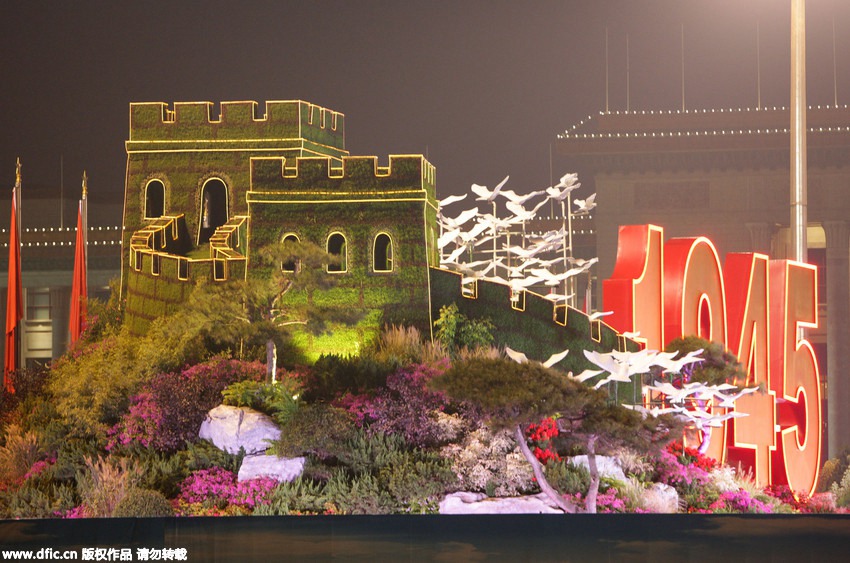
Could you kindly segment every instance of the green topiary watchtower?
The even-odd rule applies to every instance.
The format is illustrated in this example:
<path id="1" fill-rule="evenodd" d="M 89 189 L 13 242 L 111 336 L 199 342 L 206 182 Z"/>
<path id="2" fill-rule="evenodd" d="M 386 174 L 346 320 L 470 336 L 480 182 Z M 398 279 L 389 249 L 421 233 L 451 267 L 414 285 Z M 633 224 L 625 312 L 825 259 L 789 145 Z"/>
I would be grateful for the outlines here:
<path id="1" fill-rule="evenodd" d="M 344 115 L 301 101 L 267 102 L 261 115 L 256 102 L 221 102 L 218 119 L 210 102 L 175 103 L 172 110 L 165 103 L 134 103 L 130 105 L 130 133 L 127 148 L 122 276 L 122 294 L 127 300 L 127 320 L 136 332 L 144 332 L 149 322 L 185 299 L 194 279 L 222 280 L 251 277 L 251 252 L 286 239 L 312 242 L 343 258 L 334 289 L 314 295 L 290 295 L 286 298 L 358 312 L 350 326 L 340 326 L 324 337 L 303 336 L 310 351 L 354 351 L 386 322 L 405 322 L 431 333 L 428 268 L 437 265 L 434 169 L 422 156 L 392 156 L 387 167 L 378 166 L 376 157 L 349 157 L 344 146 Z"/>
<path id="2" fill-rule="evenodd" d="M 378 166 L 376 157 L 344 157 L 340 167 L 330 158 L 302 158 L 294 160 L 267 157 L 251 159 L 251 188 L 247 195 L 250 220 L 249 252 L 286 239 L 314 243 L 339 258 L 339 264 L 328 269 L 337 279 L 333 288 L 312 294 L 288 294 L 286 298 L 294 302 L 310 300 L 314 305 L 356 312 L 357 322 L 347 326 L 336 326 L 330 334 L 323 336 L 302 335 L 304 347 L 313 352 L 338 352 L 367 341 L 383 323 L 413 325 L 429 336 L 431 331 L 429 267 L 437 266 L 436 231 L 435 169 L 421 155 L 390 156 L 388 167 Z"/>

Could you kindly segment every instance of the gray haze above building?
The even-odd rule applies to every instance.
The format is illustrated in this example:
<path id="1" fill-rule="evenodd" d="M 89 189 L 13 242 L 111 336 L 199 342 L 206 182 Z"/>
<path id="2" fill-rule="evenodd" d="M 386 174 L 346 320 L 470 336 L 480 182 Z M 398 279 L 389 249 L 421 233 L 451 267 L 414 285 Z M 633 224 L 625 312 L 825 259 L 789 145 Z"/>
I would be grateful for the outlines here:
<path id="1" fill-rule="evenodd" d="M 788 106 L 790 62 L 790 0 L 662 0 L 493 2 L 463 1 L 178 2 L 155 0 L 131 3 L 84 0 L 72 3 L 46 1 L 6 3 L 0 18 L 0 186 L 13 186 L 16 155 L 23 161 L 24 185 L 59 192 L 61 159 L 65 198 L 78 198 L 82 169 L 88 170 L 90 196 L 118 201 L 122 197 L 130 101 L 200 101 L 303 99 L 346 114 L 346 146 L 353 155 L 377 155 L 383 164 L 388 154 L 424 153 L 437 168 L 438 195 L 462 192 L 473 182 L 491 185 L 510 173 L 510 187 L 518 191 L 547 186 L 550 178 L 550 146 L 558 133 L 606 107 L 606 28 L 608 37 L 608 108 L 626 110 L 626 36 L 629 56 L 628 104 L 632 110 L 676 110 L 682 107 L 682 34 L 684 38 L 684 102 L 686 109 L 756 107 L 758 67 L 762 106 Z M 808 104 L 821 105 L 850 102 L 850 3 L 838 0 L 807 1 Z M 556 154 L 552 168 L 556 178 L 566 171 Z M 837 82 L 833 80 L 833 51 L 837 60 Z"/>

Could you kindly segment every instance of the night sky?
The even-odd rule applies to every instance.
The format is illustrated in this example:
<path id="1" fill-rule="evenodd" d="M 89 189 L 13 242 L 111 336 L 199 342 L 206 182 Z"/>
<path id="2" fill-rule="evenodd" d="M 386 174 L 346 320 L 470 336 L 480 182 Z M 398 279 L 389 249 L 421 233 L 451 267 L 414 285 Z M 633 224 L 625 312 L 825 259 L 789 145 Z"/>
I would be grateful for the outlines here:
<path id="1" fill-rule="evenodd" d="M 608 28 L 610 110 L 626 108 L 626 35 L 629 39 L 631 109 L 675 110 L 681 107 L 681 34 L 684 26 L 685 104 L 688 109 L 756 107 L 756 30 L 759 25 L 762 106 L 789 105 L 790 0 L 578 0 L 515 2 L 478 1 L 224 1 L 46 2 L 9 0 L 0 12 L 0 186 L 14 184 L 15 156 L 22 157 L 25 184 L 59 188 L 61 157 L 66 195 L 77 196 L 82 170 L 87 168 L 92 196 L 122 193 L 130 101 L 195 101 L 303 99 L 346 114 L 346 145 L 352 155 L 378 155 L 382 164 L 391 153 L 424 153 L 437 168 L 438 196 L 466 191 L 472 182 L 493 185 L 510 173 L 510 187 L 520 192 L 547 186 L 550 176 L 549 147 L 559 132 L 605 107 L 605 32 Z M 850 103 L 850 3 L 845 0 L 809 0 L 807 4 L 808 42 L 808 103 L 833 104 L 833 20 L 836 34 L 838 103 Z M 556 179 L 565 172 L 556 155 L 553 168 Z"/>

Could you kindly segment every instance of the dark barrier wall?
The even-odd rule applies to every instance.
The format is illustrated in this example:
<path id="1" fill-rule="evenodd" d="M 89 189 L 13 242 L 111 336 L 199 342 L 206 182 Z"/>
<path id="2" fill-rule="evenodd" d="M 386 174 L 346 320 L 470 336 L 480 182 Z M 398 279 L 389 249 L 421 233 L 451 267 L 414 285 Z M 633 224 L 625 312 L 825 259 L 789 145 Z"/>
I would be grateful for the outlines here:
<path id="1" fill-rule="evenodd" d="M 74 551 L 78 560 L 138 561 L 143 560 L 183 560 L 195 562 L 352 561 L 683 561 L 697 562 L 736 561 L 847 561 L 850 545 L 850 515 L 614 515 L 356 516 L 29 520 L 0 522 L 0 560 L 15 560 L 9 550 L 33 550 L 32 559 L 51 560 L 45 555 Z"/>

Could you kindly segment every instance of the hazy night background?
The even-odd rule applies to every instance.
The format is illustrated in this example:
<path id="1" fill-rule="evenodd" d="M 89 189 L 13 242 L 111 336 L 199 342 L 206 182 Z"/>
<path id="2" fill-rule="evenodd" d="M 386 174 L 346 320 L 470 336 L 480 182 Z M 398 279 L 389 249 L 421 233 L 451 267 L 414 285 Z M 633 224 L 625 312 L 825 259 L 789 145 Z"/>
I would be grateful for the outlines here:
<path id="1" fill-rule="evenodd" d="M 630 105 L 633 110 L 675 110 L 681 107 L 680 33 L 684 25 L 685 104 L 688 109 L 756 107 L 757 21 L 760 31 L 762 106 L 789 105 L 790 42 L 790 0 L 662 0 L 493 2 L 489 1 L 323 1 L 83 2 L 5 2 L 0 14 L 0 190 L 13 185 L 16 155 L 23 160 L 24 186 L 60 187 L 60 156 L 64 163 L 64 197 L 78 198 L 82 169 L 88 169 L 92 197 L 122 197 L 130 101 L 306 100 L 346 114 L 346 145 L 352 155 L 377 155 L 383 164 L 391 153 L 426 153 L 437 169 L 438 196 L 462 192 L 473 182 L 492 185 L 510 173 L 510 187 L 520 192 L 549 185 L 549 147 L 559 132 L 605 107 L 605 29 L 609 38 L 610 110 L 626 108 L 626 35 L 630 54 Z M 807 1 L 808 104 L 833 104 L 833 20 L 836 36 L 838 104 L 850 103 L 850 2 L 843 0 Z M 553 168 L 556 178 L 566 171 L 556 155 Z M 24 209 L 24 225 L 27 213 L 52 211 Z"/>

